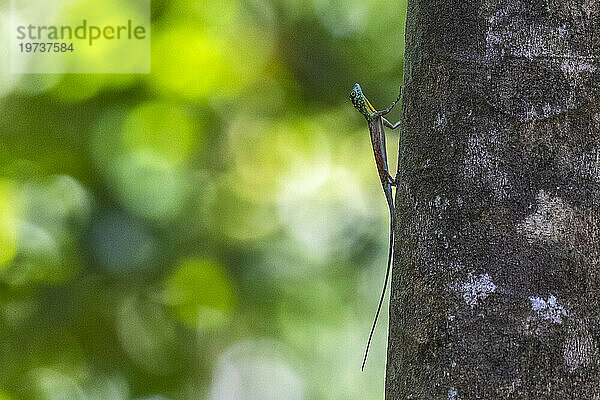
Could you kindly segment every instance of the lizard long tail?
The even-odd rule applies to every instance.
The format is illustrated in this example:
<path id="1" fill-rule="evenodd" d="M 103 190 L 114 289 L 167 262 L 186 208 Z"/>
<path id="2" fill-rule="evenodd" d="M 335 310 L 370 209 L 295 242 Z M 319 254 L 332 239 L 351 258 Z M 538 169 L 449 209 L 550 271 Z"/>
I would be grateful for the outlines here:
<path id="1" fill-rule="evenodd" d="M 394 236 L 393 232 L 394 224 L 393 208 L 390 211 L 390 238 L 388 258 L 387 267 L 383 287 L 376 314 L 373 323 L 369 336 L 361 368 L 361 371 L 364 371 L 365 366 L 371 342 L 384 299 L 385 295 L 391 267 L 391 263 L 393 252 Z"/>

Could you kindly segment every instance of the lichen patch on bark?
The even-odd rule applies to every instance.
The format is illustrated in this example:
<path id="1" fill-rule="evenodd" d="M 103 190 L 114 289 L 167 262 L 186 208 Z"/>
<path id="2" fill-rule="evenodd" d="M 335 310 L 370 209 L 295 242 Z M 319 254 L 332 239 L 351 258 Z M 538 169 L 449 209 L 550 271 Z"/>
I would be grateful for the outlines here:
<path id="1" fill-rule="evenodd" d="M 453 387 L 451 387 L 448 391 L 448 400 L 461 400 L 460 396 L 458 394 L 457 390 Z"/>
<path id="2" fill-rule="evenodd" d="M 535 296 L 530 296 L 529 300 L 531 303 L 531 307 L 533 311 L 537 312 L 537 315 L 546 320 L 550 320 L 552 322 L 556 324 L 563 324 L 563 318 L 567 316 L 567 312 L 563 306 L 557 302 L 557 298 L 553 295 L 551 295 L 545 300 L 542 298 Z"/>
<path id="3" fill-rule="evenodd" d="M 474 134 L 470 135 L 468 139 L 466 155 L 462 171 L 466 180 L 474 181 L 478 185 L 484 186 L 493 192 L 497 199 L 504 199 L 508 196 L 509 179 L 507 171 L 503 168 L 501 156 L 498 151 L 503 145 L 502 135 L 497 132 L 491 131 L 488 135 Z"/>
<path id="4" fill-rule="evenodd" d="M 563 358 L 571 373 L 580 367 L 589 367 L 598 357 L 598 349 L 593 336 L 585 329 L 578 331 L 573 331 L 567 338 L 564 344 Z"/>
<path id="5" fill-rule="evenodd" d="M 459 283 L 455 288 L 461 293 L 466 304 L 473 308 L 481 301 L 487 298 L 491 294 L 495 292 L 497 287 L 492 281 L 491 277 L 486 273 L 474 277 L 470 272 L 466 281 Z"/>
<path id="6" fill-rule="evenodd" d="M 517 230 L 523 233 L 527 239 L 531 242 L 538 240 L 549 243 L 550 242 L 557 243 L 563 241 L 567 233 L 571 231 L 571 223 L 573 220 L 573 211 L 561 198 L 557 197 L 549 196 L 544 190 L 540 190 L 537 195 L 536 204 L 534 207 L 535 211 L 526 218 L 523 222 L 518 225 Z"/>

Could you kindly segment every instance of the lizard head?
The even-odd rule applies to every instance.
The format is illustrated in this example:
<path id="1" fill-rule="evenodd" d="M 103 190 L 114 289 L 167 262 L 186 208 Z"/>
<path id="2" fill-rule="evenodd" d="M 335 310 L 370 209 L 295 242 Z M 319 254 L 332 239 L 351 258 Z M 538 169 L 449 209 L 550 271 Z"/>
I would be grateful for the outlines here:
<path id="1" fill-rule="evenodd" d="M 371 113 L 375 112 L 375 110 L 363 93 L 360 86 L 357 82 L 353 88 L 350 94 L 350 99 L 354 107 L 364 116 L 368 118 Z"/>

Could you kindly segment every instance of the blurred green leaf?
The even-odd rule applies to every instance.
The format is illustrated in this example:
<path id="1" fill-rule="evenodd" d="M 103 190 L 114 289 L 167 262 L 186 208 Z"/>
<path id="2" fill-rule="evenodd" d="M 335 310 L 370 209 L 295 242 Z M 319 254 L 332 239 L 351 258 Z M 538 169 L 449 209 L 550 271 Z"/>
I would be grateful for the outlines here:
<path id="1" fill-rule="evenodd" d="M 202 330 L 217 328 L 228 322 L 232 315 L 235 298 L 234 290 L 223 267 L 208 260 L 196 259 L 189 259 L 181 262 L 167 279 L 162 297 L 165 304 L 169 306 L 180 320 L 192 328 Z"/>
<path id="2" fill-rule="evenodd" d="M 0 271 L 6 268 L 15 255 L 17 248 L 17 234 L 16 195 L 12 184 L 8 181 L 4 181 L 0 180 Z"/>
<path id="3" fill-rule="evenodd" d="M 122 346 L 127 353 L 139 367 L 158 375 L 170 374 L 177 365 L 176 352 L 178 336 L 174 324 L 167 317 L 159 305 L 138 297 L 130 296 L 123 299 L 116 316 L 118 333 Z"/>
<path id="4" fill-rule="evenodd" d="M 131 110 L 123 126 L 124 152 L 151 152 L 161 156 L 165 161 L 177 164 L 187 160 L 197 144 L 197 134 L 191 116 L 182 107 L 175 104 L 154 102 L 155 103 L 146 103 Z"/>

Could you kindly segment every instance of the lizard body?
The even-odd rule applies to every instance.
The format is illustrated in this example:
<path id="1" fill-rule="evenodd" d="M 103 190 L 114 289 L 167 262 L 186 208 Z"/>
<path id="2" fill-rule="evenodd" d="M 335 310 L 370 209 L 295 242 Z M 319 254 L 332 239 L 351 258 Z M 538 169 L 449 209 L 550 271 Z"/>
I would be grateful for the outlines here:
<path id="1" fill-rule="evenodd" d="M 354 107 L 366 118 L 368 124 L 372 146 L 378 172 L 387 203 L 390 215 L 390 239 L 387 265 L 384 283 L 381 295 L 372 327 L 369 336 L 361 369 L 364 370 L 369 348 L 384 298 L 389 276 L 393 251 L 393 246 L 394 238 L 393 234 L 394 220 L 394 205 L 392 193 L 392 186 L 396 186 L 396 180 L 390 175 L 388 167 L 384 126 L 394 129 L 400 125 L 400 122 L 393 124 L 383 117 L 388 114 L 399 100 L 402 94 L 402 89 L 394 102 L 387 109 L 377 112 L 363 93 L 359 84 L 357 82 L 349 95 Z"/>

